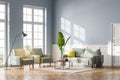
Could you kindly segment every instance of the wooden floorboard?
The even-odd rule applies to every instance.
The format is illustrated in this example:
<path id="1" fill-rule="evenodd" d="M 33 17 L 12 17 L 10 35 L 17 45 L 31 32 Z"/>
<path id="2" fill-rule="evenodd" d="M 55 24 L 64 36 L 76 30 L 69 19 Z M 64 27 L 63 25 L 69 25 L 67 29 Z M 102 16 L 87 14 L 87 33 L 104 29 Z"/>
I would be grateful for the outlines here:
<path id="1" fill-rule="evenodd" d="M 54 72 L 46 71 L 42 71 L 35 69 L 31 69 L 27 66 L 25 66 L 24 69 L 20 69 L 19 67 L 15 68 L 17 67 L 13 67 L 8 70 L 5 70 L 5 68 L 0 68 L 0 80 L 120 80 L 120 68 L 101 68 L 90 71 L 83 72 L 77 73 L 70 73 Z M 40 68 L 38 67 L 37 67 L 38 69 Z"/>

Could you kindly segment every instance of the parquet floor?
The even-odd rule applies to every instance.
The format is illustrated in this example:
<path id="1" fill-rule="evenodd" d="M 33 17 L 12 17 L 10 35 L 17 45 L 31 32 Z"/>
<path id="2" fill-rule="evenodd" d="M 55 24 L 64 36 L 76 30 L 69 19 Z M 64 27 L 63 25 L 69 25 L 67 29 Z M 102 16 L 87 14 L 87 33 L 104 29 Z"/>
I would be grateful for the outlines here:
<path id="1" fill-rule="evenodd" d="M 9 70 L 5 70 L 4 68 L 0 68 L 0 80 L 120 80 L 120 68 L 103 68 L 97 69 L 90 71 L 78 73 L 68 73 L 54 72 L 44 71 L 40 71 L 36 69 L 28 69 L 30 68 L 26 66 L 26 67 L 23 68 L 25 69 L 21 69 L 13 67 Z"/>

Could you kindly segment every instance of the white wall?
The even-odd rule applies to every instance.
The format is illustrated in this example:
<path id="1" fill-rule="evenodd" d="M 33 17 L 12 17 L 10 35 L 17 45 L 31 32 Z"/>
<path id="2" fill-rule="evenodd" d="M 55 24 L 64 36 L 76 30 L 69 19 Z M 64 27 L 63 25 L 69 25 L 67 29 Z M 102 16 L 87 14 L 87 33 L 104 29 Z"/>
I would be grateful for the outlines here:
<path id="1" fill-rule="evenodd" d="M 96 49 L 100 48 L 102 53 L 104 56 L 104 64 L 102 65 L 107 66 L 111 66 L 112 65 L 111 62 L 111 47 L 107 45 L 70 45 L 65 47 L 67 48 L 65 49 L 76 48 L 85 48 Z M 60 52 L 58 46 L 56 44 L 52 44 L 52 53 L 53 61 L 59 59 L 60 59 Z"/>

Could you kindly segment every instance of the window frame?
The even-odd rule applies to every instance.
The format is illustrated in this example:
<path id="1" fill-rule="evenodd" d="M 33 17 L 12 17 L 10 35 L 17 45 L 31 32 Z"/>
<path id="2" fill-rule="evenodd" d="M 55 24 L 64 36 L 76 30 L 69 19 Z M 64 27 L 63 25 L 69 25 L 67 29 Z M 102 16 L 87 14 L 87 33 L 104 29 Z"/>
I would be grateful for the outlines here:
<path id="1" fill-rule="evenodd" d="M 46 32 L 45 28 L 46 30 L 46 24 L 45 26 L 46 22 L 45 19 L 46 21 L 46 8 L 42 7 L 38 7 L 29 5 L 24 5 L 23 8 L 23 12 L 24 10 L 24 8 L 28 8 L 32 9 L 32 21 L 24 21 L 24 12 L 23 13 L 23 25 L 26 24 L 31 24 L 32 26 L 32 47 L 30 48 L 34 48 L 34 42 L 36 39 L 34 37 L 34 25 L 42 25 L 43 27 L 43 31 L 42 29 L 43 33 L 42 32 L 43 36 L 43 40 L 42 38 L 43 41 L 43 45 L 42 43 L 43 47 L 42 45 L 43 52 L 47 52 L 45 51 L 46 47 L 45 49 L 46 40 L 45 42 L 46 38 L 45 36 L 47 35 L 45 34 Z M 34 9 L 39 9 L 43 10 L 43 22 L 35 22 L 34 19 L 34 15 L 35 17 L 34 13 Z M 24 46 L 24 39 L 23 41 L 23 48 Z M 24 25 L 23 28 L 24 29 Z M 41 40 L 40 38 L 39 40 Z M 25 30 L 23 30 L 23 31 L 24 31 Z"/>
<path id="2" fill-rule="evenodd" d="M 5 25 L 4 32 L 4 40 L 3 38 L 4 42 L 4 48 L 3 46 L 4 50 L 3 59 L 3 64 L 4 66 L 7 58 L 7 56 L 10 54 L 8 54 L 10 42 L 9 41 L 9 3 L 2 1 L 0 1 L 0 5 L 3 5 L 1 4 L 5 5 L 5 13 L 4 11 L 5 15 L 5 17 L 4 15 L 5 19 L 0 19 L 0 22 L 4 22 L 5 23 L 4 27 Z M 1 40 L 2 40 L 2 39 L 1 38 Z M 1 48 L 2 48 L 2 47 L 1 46 Z"/>

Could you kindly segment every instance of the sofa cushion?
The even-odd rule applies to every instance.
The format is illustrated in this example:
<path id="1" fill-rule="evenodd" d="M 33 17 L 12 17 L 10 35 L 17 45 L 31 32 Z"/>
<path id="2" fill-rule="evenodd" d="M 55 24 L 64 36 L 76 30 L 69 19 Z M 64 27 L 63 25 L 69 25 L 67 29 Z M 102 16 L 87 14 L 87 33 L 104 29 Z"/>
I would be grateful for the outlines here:
<path id="1" fill-rule="evenodd" d="M 90 57 L 97 56 L 101 55 L 101 53 L 100 49 L 90 49 L 88 48 L 85 50 L 84 57 Z"/>
<path id="2" fill-rule="evenodd" d="M 71 50 L 67 52 L 67 57 L 75 57 L 75 51 L 73 50 Z"/>
<path id="3" fill-rule="evenodd" d="M 73 48 L 72 50 L 76 51 L 75 52 L 75 57 L 83 57 L 84 55 L 85 49 L 81 48 Z"/>
<path id="4" fill-rule="evenodd" d="M 91 57 L 93 57 L 93 53 L 92 55 L 89 51 L 86 50 L 84 54 L 85 59 L 86 58 Z"/>
<path id="5" fill-rule="evenodd" d="M 66 59 L 68 59 L 71 63 L 81 63 L 85 65 L 91 64 L 91 58 L 87 58 L 75 57 L 71 57 L 73 58 L 70 57 Z"/>

